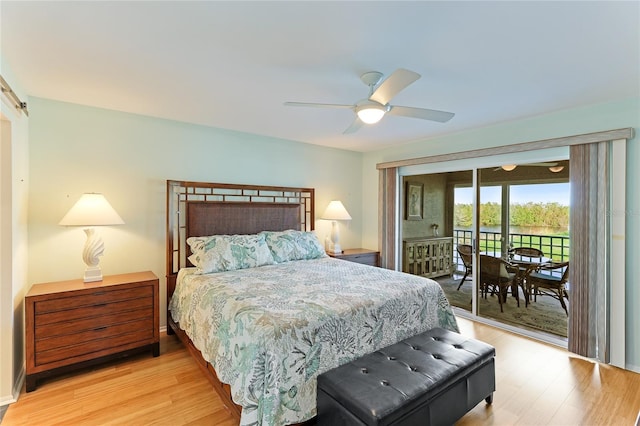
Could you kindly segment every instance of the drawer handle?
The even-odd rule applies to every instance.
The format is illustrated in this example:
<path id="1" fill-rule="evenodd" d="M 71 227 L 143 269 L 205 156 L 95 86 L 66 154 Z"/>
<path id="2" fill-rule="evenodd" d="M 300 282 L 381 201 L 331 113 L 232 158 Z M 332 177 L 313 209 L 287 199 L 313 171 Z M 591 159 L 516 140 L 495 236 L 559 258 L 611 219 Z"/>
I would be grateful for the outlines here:
<path id="1" fill-rule="evenodd" d="M 106 326 L 103 326 L 95 328 L 94 327 L 93 331 L 99 331 L 109 328 Z"/>
<path id="2" fill-rule="evenodd" d="M 97 296 L 104 295 L 105 293 L 105 291 L 100 291 L 95 293 L 92 295 Z"/>
<path id="3" fill-rule="evenodd" d="M 108 305 L 105 303 L 100 303 L 102 304 L 98 304 L 94 305 L 94 308 L 104 307 Z"/>

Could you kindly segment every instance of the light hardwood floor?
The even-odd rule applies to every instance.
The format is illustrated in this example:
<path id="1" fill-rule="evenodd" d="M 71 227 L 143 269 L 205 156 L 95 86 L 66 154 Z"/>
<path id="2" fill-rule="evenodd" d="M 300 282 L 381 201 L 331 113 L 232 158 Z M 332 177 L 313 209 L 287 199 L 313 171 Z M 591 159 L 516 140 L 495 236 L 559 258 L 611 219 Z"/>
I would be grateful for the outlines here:
<path id="1" fill-rule="evenodd" d="M 173 336 L 161 335 L 161 357 L 154 358 L 146 354 L 60 377 L 43 381 L 35 392 L 21 394 L 19 401 L 9 406 L 1 426 L 24 425 L 220 425 L 224 426 L 236 424 L 186 351 Z M 487 342 L 496 347 L 496 391 L 493 405 L 489 406 L 482 402 L 456 424 L 463 425 L 634 425 L 640 408 L 640 374 L 592 362 L 570 354 L 564 350 L 464 319 L 458 319 L 462 334 Z"/>

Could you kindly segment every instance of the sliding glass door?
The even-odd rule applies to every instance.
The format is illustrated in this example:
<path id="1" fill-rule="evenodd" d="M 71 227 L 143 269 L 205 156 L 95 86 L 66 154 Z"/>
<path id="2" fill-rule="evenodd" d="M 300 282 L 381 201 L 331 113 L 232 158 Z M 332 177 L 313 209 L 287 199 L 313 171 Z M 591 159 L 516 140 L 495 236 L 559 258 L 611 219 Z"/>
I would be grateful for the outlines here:
<path id="1" fill-rule="evenodd" d="M 528 162 L 513 155 L 509 158 L 478 159 L 479 167 L 455 170 L 461 164 L 451 163 L 401 169 L 402 208 L 400 264 L 403 271 L 431 278 L 439 282 L 456 312 L 521 330 L 527 333 L 544 333 L 554 338 L 566 339 L 568 316 L 558 298 L 534 289 L 528 282 L 528 274 L 535 272 L 557 277 L 563 271 L 547 272 L 543 266 L 568 260 L 569 164 L 564 152 L 560 154 L 555 150 L 553 154 L 540 152 L 535 162 Z M 540 256 L 514 257 L 512 251 L 515 247 L 539 250 Z"/>

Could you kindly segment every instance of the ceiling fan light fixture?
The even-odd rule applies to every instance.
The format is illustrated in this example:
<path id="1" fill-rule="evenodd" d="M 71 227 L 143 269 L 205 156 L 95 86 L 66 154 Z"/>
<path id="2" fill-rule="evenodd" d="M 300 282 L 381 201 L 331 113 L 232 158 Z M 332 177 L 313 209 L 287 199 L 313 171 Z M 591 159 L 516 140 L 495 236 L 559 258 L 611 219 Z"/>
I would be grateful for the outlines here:
<path id="1" fill-rule="evenodd" d="M 512 171 L 518 166 L 514 164 L 509 164 L 507 165 L 502 165 L 501 168 L 506 171 Z"/>
<path id="2" fill-rule="evenodd" d="M 360 105 L 356 107 L 356 113 L 359 119 L 363 122 L 367 124 L 374 124 L 380 121 L 383 117 L 387 110 L 384 106 L 379 104 L 373 103 L 365 103 L 367 104 Z"/>
<path id="3" fill-rule="evenodd" d="M 556 173 L 561 172 L 564 168 L 564 166 L 551 166 L 553 167 L 549 167 L 549 170 L 554 173 Z"/>

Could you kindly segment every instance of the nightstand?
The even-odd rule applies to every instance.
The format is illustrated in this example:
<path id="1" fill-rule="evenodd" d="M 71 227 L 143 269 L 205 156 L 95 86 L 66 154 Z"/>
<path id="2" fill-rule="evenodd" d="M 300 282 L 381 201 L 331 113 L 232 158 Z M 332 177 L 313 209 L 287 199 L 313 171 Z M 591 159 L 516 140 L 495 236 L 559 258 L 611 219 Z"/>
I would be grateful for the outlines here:
<path id="1" fill-rule="evenodd" d="M 339 259 L 372 266 L 379 266 L 379 251 L 377 251 L 361 248 L 354 249 L 349 249 L 343 250 L 343 252 L 339 254 L 326 253 L 330 256 Z"/>
<path id="2" fill-rule="evenodd" d="M 36 284 L 32 286 L 25 298 L 26 338 L 26 392 L 34 391 L 40 378 L 95 364 L 143 350 L 151 350 L 153 356 L 159 356 L 159 281 L 156 275 L 148 271 L 143 272 L 106 276 L 99 282 L 84 283 L 82 279 Z"/>

